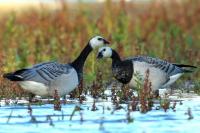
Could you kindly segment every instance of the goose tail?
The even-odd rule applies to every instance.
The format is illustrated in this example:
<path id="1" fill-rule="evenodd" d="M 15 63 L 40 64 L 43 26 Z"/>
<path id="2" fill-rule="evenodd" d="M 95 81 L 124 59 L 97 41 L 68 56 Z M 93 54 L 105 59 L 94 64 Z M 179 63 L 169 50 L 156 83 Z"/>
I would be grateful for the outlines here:
<path id="1" fill-rule="evenodd" d="M 11 81 L 23 81 L 23 79 L 20 75 L 16 75 L 12 73 L 5 73 L 4 75 L 3 73 L 3 78 L 5 78 Z"/>
<path id="2" fill-rule="evenodd" d="M 23 81 L 23 77 L 20 75 L 26 70 L 28 69 L 22 69 L 20 70 L 19 70 L 15 72 L 7 73 L 3 74 L 3 78 L 5 78 L 11 81 Z"/>
<path id="3" fill-rule="evenodd" d="M 191 73 L 195 71 L 196 68 L 197 70 L 197 67 L 195 66 L 182 64 L 173 64 L 176 65 L 178 67 L 180 67 L 183 71 L 185 73 Z"/>

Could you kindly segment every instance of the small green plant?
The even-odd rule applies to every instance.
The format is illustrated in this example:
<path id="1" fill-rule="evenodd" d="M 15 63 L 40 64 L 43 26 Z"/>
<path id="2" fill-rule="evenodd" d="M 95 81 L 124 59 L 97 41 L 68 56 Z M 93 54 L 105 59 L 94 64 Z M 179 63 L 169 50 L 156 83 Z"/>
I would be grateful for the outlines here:
<path id="1" fill-rule="evenodd" d="M 94 98 L 93 103 L 91 110 L 91 111 L 95 111 L 99 109 L 96 107 L 96 100 Z"/>
<path id="2" fill-rule="evenodd" d="M 188 115 L 188 120 L 190 120 L 194 118 L 192 114 L 191 108 L 188 108 L 187 113 L 186 111 L 185 115 Z"/>
<path id="3" fill-rule="evenodd" d="M 71 121 L 75 113 L 75 112 L 83 110 L 81 107 L 76 105 L 74 108 L 74 111 L 73 109 L 71 116 L 70 114 L 70 119 L 69 120 Z"/>
<path id="4" fill-rule="evenodd" d="M 9 122 L 12 116 L 13 112 L 13 111 L 12 109 L 9 115 L 6 123 L 10 123 Z"/>
<path id="5" fill-rule="evenodd" d="M 134 74 L 135 79 L 134 79 L 136 83 L 136 88 L 135 88 L 137 93 L 139 94 L 140 90 L 142 89 L 143 81 L 142 74 L 141 76 L 140 72 L 136 71 Z"/>
<path id="6" fill-rule="evenodd" d="M 162 107 L 163 108 L 165 112 L 170 108 L 170 101 L 167 94 L 164 94 L 166 95 L 162 98 L 160 98 L 160 107 Z"/>
<path id="7" fill-rule="evenodd" d="M 199 96 L 200 94 L 200 81 L 196 81 L 194 84 L 194 89 L 193 87 L 194 92 L 198 94 Z"/>
<path id="8" fill-rule="evenodd" d="M 49 125 L 53 127 L 55 126 L 52 119 L 50 115 L 45 116 L 47 117 L 46 120 L 47 121 L 49 121 Z"/>
<path id="9" fill-rule="evenodd" d="M 131 117 L 130 112 L 131 114 L 131 109 L 129 103 L 127 106 L 127 118 L 126 118 L 128 123 L 131 123 L 135 120 Z"/>

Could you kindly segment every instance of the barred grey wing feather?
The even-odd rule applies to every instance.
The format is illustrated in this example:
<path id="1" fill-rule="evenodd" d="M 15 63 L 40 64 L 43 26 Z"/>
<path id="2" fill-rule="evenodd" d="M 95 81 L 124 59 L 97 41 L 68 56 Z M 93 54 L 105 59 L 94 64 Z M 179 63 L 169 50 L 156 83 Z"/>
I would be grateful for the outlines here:
<path id="1" fill-rule="evenodd" d="M 34 81 L 46 84 L 48 84 L 52 81 L 56 79 L 58 77 L 63 74 L 65 74 L 69 73 L 69 71 L 71 67 L 70 65 L 66 64 L 60 64 L 56 62 L 44 62 L 46 63 L 42 63 L 35 65 L 31 68 L 29 68 L 24 71 L 19 75 L 22 76 L 24 80 L 29 81 Z"/>
<path id="2" fill-rule="evenodd" d="M 160 58 L 156 58 L 145 56 L 135 56 L 137 57 L 127 58 L 127 60 L 139 61 L 140 62 L 145 62 L 152 66 L 153 67 L 157 68 L 161 70 L 167 74 L 169 76 L 171 76 L 179 73 L 183 73 L 183 70 L 180 68 L 176 66 L 175 65 L 168 62 L 164 60 L 158 59 Z"/>

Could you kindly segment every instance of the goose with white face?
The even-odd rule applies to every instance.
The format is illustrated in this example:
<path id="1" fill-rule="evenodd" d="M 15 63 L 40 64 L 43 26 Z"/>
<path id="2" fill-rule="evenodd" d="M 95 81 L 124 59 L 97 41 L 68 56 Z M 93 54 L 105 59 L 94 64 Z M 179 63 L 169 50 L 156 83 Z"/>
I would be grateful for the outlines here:
<path id="1" fill-rule="evenodd" d="M 98 59 L 103 58 L 110 58 L 112 55 L 112 49 L 109 47 L 101 47 L 101 49 L 100 47 L 97 55 L 97 58 L 100 58 Z"/>
<path id="2" fill-rule="evenodd" d="M 124 60 L 122 60 L 117 52 L 109 47 L 101 47 L 98 52 L 97 58 L 111 58 L 112 60 L 112 73 L 115 78 L 116 79 L 120 82 L 124 84 L 129 84 L 131 88 L 132 87 L 137 87 L 138 79 L 138 75 L 137 77 L 138 74 L 141 80 L 141 83 L 144 83 L 146 76 L 147 71 L 149 71 L 148 77 L 148 81 L 151 82 L 151 89 L 156 92 L 158 89 L 168 87 L 172 84 L 185 73 L 190 73 L 194 71 L 197 67 L 191 65 L 181 64 L 171 63 L 164 60 L 158 59 L 160 58 L 155 58 L 147 56 L 137 56 L 128 58 Z"/>
<path id="3" fill-rule="evenodd" d="M 88 41 L 88 42 L 84 49 L 81 51 L 79 56 L 72 62 L 65 64 L 61 64 L 57 62 L 45 62 L 38 64 L 34 65 L 31 67 L 23 68 L 19 70 L 13 72 L 7 73 L 4 74 L 3 77 L 11 81 L 18 82 L 24 90 L 25 90 L 32 93 L 33 94 L 43 96 L 53 96 L 55 95 L 55 91 L 56 89 L 59 96 L 63 96 L 74 90 L 83 78 L 83 70 L 84 64 L 88 56 L 92 51 L 94 49 L 100 46 L 105 45 L 110 43 L 107 40 L 100 36 L 96 36 L 92 38 Z"/>
<path id="4" fill-rule="evenodd" d="M 110 44 L 107 40 L 100 36 L 96 36 L 92 38 L 89 42 L 89 43 L 92 48 L 93 49 L 94 49 L 100 46 Z"/>

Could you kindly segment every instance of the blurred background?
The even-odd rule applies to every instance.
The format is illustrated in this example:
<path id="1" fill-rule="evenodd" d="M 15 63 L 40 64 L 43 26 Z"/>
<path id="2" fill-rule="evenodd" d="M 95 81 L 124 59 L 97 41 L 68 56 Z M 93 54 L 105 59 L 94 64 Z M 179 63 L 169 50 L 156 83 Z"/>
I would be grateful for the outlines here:
<path id="1" fill-rule="evenodd" d="M 200 4 L 200 0 L 114 0 L 116 1 L 108 0 L 27 0 L 0 0 L 0 74 L 12 71 L 38 63 L 46 61 L 56 60 L 62 63 L 68 63 L 76 58 L 87 43 L 90 38 L 96 35 L 100 35 L 108 39 L 113 44 L 110 46 L 118 51 L 122 58 L 139 55 L 147 55 L 160 58 L 168 61 L 199 66 L 200 62 Z M 111 62 L 109 59 L 96 61 L 96 51 L 90 54 L 85 64 L 84 71 L 84 78 L 85 84 L 90 84 L 96 77 L 97 73 L 101 71 L 103 76 L 103 80 L 107 82 L 111 80 Z M 0 93 L 1 97 L 8 95 L 12 96 L 11 92 L 21 94 L 22 90 L 15 84 L 12 84 L 0 77 Z M 196 73 L 184 76 L 184 79 L 194 80 L 199 82 L 200 78 L 200 73 Z"/>

